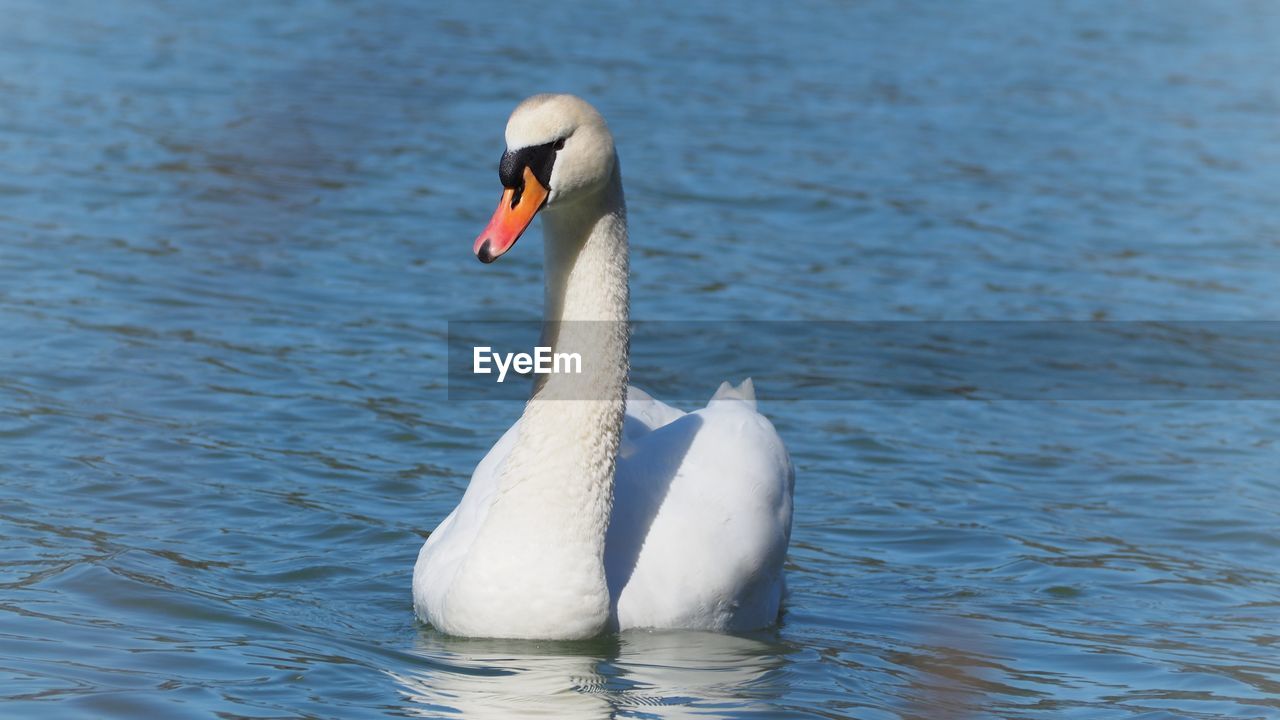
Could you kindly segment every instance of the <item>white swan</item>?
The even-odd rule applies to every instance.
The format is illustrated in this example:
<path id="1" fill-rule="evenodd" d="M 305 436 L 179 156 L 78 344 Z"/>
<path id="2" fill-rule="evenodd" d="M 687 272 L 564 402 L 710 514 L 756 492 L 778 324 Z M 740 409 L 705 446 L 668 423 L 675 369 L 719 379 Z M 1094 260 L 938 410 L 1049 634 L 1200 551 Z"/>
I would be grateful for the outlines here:
<path id="1" fill-rule="evenodd" d="M 785 447 L 770 422 L 758 412 L 750 379 L 737 388 L 724 383 L 706 408 L 686 414 L 628 386 L 628 257 L 625 206 L 613 139 L 602 117 L 586 102 L 570 95 L 537 95 L 519 105 L 508 120 L 500 177 L 505 189 L 494 217 L 475 243 L 475 254 L 487 264 L 506 252 L 542 209 L 545 239 L 544 341 L 558 352 L 579 352 L 583 359 L 581 375 L 544 375 L 519 419 L 481 460 L 459 505 L 431 534 L 417 558 L 412 587 L 418 617 L 445 633 L 465 636 L 575 640 L 626 628 L 679 628 L 726 631 L 760 628 L 776 622 L 784 587 L 782 570 L 791 527 L 793 472 Z"/>

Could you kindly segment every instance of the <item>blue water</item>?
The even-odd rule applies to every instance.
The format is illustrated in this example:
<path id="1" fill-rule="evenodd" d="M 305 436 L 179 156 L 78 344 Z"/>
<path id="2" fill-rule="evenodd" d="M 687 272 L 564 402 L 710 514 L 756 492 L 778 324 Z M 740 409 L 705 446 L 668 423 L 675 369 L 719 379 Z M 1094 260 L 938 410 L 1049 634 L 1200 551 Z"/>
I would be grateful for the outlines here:
<path id="1" fill-rule="evenodd" d="M 193 3 L 0 0 L 0 716 L 21 718 L 489 716 L 493 717 L 1280 718 L 1280 401 L 771 400 L 761 384 L 762 407 L 786 439 L 798 470 L 788 606 L 779 629 L 747 637 L 637 632 L 574 645 L 447 639 L 413 619 L 408 585 L 418 546 L 461 496 L 472 466 L 519 412 L 518 404 L 448 400 L 445 361 L 449 320 L 531 318 L 541 299 L 540 239 L 530 236 L 492 267 L 475 262 L 469 246 L 497 200 L 503 121 L 519 98 L 543 90 L 575 91 L 598 105 L 617 134 L 632 222 L 633 316 L 653 320 L 1277 320 L 1280 312 L 1280 6 L 1269 2 L 803 2 L 771 4 Z"/>

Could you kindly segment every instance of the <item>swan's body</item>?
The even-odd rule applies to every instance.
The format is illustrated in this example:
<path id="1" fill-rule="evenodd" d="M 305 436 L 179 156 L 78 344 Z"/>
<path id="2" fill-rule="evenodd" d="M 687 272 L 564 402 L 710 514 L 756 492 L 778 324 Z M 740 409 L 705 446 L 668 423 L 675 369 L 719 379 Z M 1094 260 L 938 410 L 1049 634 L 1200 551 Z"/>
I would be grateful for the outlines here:
<path id="1" fill-rule="evenodd" d="M 476 242 L 477 255 L 488 263 L 509 249 L 538 211 L 544 208 L 546 293 L 544 342 L 559 352 L 579 352 L 584 359 L 582 375 L 545 375 L 521 416 L 478 465 L 461 503 L 434 531 L 421 550 L 414 572 L 413 593 L 418 616 L 443 631 L 455 635 L 560 639 L 589 637 L 614 628 L 681 628 L 723 631 L 759 628 L 776 622 L 783 592 L 782 567 L 790 534 L 793 475 L 785 447 L 769 421 L 758 413 L 750 380 L 737 389 L 724 384 L 706 408 L 687 415 L 627 386 L 627 234 L 620 174 L 608 128 L 593 108 L 575 97 L 535 96 L 517 108 L 507 126 L 508 149 L 499 172 L 507 189 L 491 224 Z"/>

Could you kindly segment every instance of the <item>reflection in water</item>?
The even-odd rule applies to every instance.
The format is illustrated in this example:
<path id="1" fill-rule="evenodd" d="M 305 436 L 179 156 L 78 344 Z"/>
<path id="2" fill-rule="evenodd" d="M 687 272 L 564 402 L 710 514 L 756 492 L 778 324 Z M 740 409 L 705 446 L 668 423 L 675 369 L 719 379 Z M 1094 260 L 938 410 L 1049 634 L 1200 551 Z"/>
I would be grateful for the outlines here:
<path id="1" fill-rule="evenodd" d="M 608 718 L 628 708 L 641 708 L 647 718 L 711 717 L 767 708 L 785 693 L 781 668 L 790 649 L 771 636 L 758 639 L 701 632 L 632 632 L 585 642 L 548 642 L 451 638 L 426 629 L 419 636 L 417 650 L 428 660 L 430 668 L 407 673 L 392 673 L 413 705 L 409 710 L 426 717 L 453 710 L 466 717 L 508 717 Z"/>

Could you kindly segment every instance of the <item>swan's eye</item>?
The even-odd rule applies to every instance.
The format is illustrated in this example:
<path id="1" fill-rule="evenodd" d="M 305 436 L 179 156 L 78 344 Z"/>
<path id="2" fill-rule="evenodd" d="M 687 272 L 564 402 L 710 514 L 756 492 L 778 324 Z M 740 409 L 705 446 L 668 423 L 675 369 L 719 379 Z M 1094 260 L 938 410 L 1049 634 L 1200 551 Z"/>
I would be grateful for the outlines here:
<path id="1" fill-rule="evenodd" d="M 566 139 L 562 138 L 554 142 L 553 149 L 557 151 L 563 149 L 565 146 Z"/>

